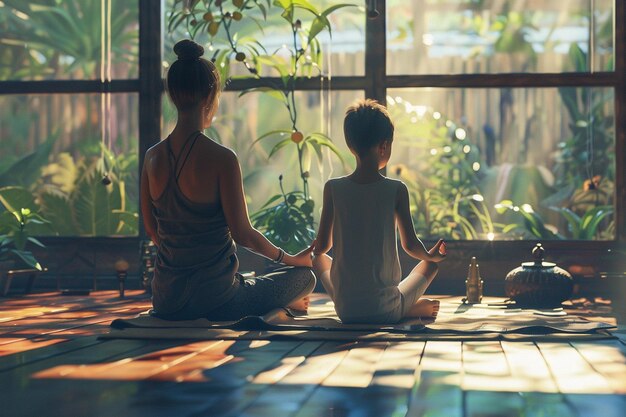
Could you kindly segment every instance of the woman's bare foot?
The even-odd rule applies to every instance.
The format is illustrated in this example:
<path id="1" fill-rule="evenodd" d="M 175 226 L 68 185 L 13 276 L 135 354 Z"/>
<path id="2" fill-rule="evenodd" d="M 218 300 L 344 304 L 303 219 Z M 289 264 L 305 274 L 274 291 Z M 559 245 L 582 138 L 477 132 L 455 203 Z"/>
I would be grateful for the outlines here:
<path id="1" fill-rule="evenodd" d="M 419 298 L 416 302 L 411 308 L 408 315 L 411 317 L 433 318 L 437 317 L 439 311 L 440 305 L 440 301 L 426 298 Z"/>
<path id="2" fill-rule="evenodd" d="M 287 304 L 287 308 L 301 312 L 308 312 L 308 308 L 310 303 L 310 296 L 306 296 L 302 298 L 294 301 L 288 305 Z"/>

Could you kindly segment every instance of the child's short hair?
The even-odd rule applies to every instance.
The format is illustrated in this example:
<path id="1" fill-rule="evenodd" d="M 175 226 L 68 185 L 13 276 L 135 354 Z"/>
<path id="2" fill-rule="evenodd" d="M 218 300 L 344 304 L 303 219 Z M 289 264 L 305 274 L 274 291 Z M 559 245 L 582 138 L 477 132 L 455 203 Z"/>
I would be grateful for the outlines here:
<path id="1" fill-rule="evenodd" d="M 393 140 L 394 126 L 386 108 L 375 100 L 369 99 L 355 101 L 355 103 L 348 107 L 344 120 L 344 134 L 347 145 L 358 154 L 362 155 L 375 146 L 387 140 Z"/>

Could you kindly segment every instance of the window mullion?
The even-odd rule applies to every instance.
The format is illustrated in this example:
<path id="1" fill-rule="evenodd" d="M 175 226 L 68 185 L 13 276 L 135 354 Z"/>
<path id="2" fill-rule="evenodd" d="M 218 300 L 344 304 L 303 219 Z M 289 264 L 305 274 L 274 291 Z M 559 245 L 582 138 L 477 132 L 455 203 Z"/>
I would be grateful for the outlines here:
<path id="1" fill-rule="evenodd" d="M 616 213 L 615 217 L 616 225 L 616 236 L 619 242 L 623 243 L 626 242 L 626 220 L 624 217 L 624 210 L 626 210 L 626 167 L 625 159 L 626 145 L 626 29 L 623 24 L 626 20 L 626 6 L 622 0 L 615 1 L 614 28 L 614 43 L 615 71 L 617 75 L 617 79 L 615 91 L 615 107 L 616 173 L 615 177 L 616 203 Z"/>

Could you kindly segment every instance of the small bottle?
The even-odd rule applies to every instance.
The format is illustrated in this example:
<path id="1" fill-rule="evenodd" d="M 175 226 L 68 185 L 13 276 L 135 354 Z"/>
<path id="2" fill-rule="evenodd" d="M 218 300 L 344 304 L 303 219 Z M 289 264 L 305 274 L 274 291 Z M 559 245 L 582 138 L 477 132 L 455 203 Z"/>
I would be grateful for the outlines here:
<path id="1" fill-rule="evenodd" d="M 470 304 L 477 304 L 481 303 L 482 298 L 483 294 L 483 281 L 480 276 L 479 269 L 476 259 L 476 257 L 472 257 L 469 267 L 468 275 L 466 281 L 466 294 L 465 303 Z"/>

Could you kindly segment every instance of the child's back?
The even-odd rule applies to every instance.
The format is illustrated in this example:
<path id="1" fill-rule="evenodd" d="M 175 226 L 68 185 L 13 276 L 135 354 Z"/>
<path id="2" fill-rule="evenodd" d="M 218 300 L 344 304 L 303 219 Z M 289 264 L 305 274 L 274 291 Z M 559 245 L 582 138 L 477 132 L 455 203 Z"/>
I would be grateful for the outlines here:
<path id="1" fill-rule="evenodd" d="M 401 271 L 398 256 L 395 217 L 395 202 L 400 182 L 384 177 L 375 182 L 360 184 L 346 177 L 329 180 L 329 185 L 334 205 L 333 216 L 333 226 L 334 258 L 330 275 L 334 290 L 335 307 L 339 316 L 346 320 L 359 320 L 381 321 L 374 319 L 392 314 L 399 308 L 400 299 L 398 287 L 401 277 Z"/>
<path id="2" fill-rule="evenodd" d="M 362 100 L 349 107 L 344 120 L 344 132 L 347 145 L 356 158 L 356 169 L 350 176 L 330 180 L 325 185 L 320 225 L 315 244 L 315 258 L 313 262 L 316 273 L 333 300 L 339 317 L 345 322 L 365 322 L 392 323 L 408 317 L 435 317 L 440 306 L 436 300 L 420 299 L 437 272 L 436 262 L 442 261 L 446 253 L 442 239 L 428 251 L 415 234 L 411 217 L 408 190 L 402 182 L 386 178 L 380 173 L 390 159 L 393 139 L 394 127 L 386 108 L 372 100 Z M 397 246 L 397 229 L 404 249 L 409 256 L 422 260 L 402 281 Z M 334 260 L 325 254 L 333 247 Z"/>

